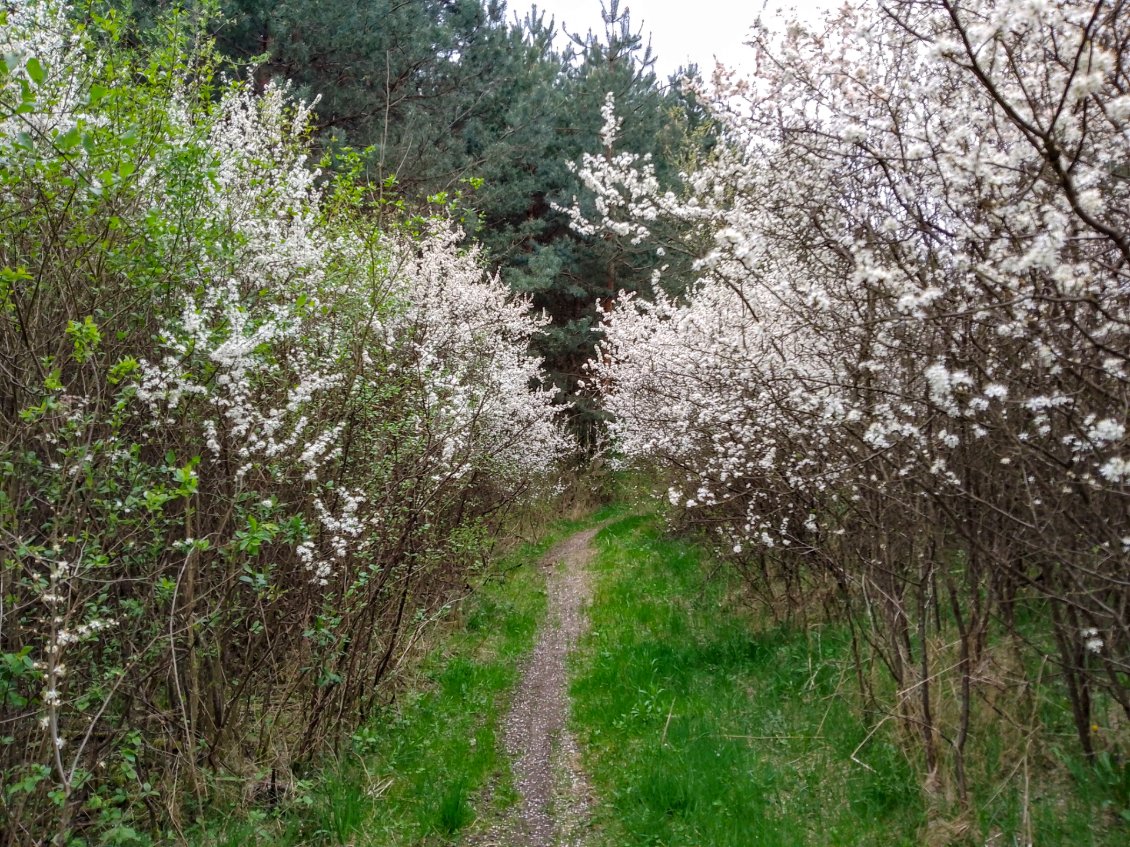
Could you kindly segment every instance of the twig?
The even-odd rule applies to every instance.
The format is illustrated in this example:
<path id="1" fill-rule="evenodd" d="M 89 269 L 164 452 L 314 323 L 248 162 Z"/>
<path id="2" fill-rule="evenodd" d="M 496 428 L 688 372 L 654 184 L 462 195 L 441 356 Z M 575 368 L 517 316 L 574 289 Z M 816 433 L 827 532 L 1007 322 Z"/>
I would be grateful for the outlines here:
<path id="1" fill-rule="evenodd" d="M 712 737 L 730 740 L 766 740 L 770 741 L 777 740 L 811 740 L 820 736 L 800 735 L 746 735 L 724 734 L 719 734 Z"/>
<path id="2" fill-rule="evenodd" d="M 676 698 L 673 697 L 672 701 L 661 736 L 661 746 L 666 745 L 666 739 L 669 726 L 672 718 L 674 705 L 675 705 Z"/>
<path id="3" fill-rule="evenodd" d="M 874 768 L 857 758 L 858 753 L 870 740 L 874 735 L 892 715 L 887 715 L 882 718 L 868 733 L 851 754 L 850 759 L 873 773 L 876 772 Z"/>

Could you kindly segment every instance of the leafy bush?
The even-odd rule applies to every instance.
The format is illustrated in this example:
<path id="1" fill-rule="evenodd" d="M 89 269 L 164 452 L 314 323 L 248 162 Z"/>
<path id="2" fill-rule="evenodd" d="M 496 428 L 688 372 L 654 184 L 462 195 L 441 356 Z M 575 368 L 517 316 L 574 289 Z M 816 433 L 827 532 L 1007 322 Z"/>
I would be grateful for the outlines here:
<path id="1" fill-rule="evenodd" d="M 19 3 L 0 13 L 0 590 L 0 699 L 5 717 L 0 759 L 6 844 L 47 838 L 119 841 L 181 814 L 172 784 L 204 797 L 207 772 L 227 771 L 251 782 L 266 771 L 285 774 L 367 713 L 413 608 L 439 602 L 479 551 L 477 526 L 526 493 L 570 446 L 526 344 L 542 325 L 436 220 L 419 235 L 369 224 L 365 186 L 343 169 L 330 179 L 305 159 L 309 110 L 276 81 L 254 86 L 218 76 L 212 46 L 186 19 L 173 14 L 141 47 L 125 43 L 117 17 L 94 4 L 73 10 L 53 2 Z"/>

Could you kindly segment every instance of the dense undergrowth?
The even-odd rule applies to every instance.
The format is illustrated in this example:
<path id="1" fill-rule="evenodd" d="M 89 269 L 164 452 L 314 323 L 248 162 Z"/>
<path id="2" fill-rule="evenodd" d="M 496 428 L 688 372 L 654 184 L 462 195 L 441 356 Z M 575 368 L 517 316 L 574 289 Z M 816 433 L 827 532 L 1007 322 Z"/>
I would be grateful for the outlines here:
<path id="1" fill-rule="evenodd" d="M 429 626 L 396 678 L 389 683 L 390 697 L 339 751 L 273 797 L 229 797 L 227 814 L 212 815 L 188 840 L 199 847 L 246 847 L 307 844 L 395 846 L 451 843 L 472 829 L 484 830 L 517 800 L 502 744 L 501 725 L 524 658 L 531 650 L 546 608 L 545 575 L 539 564 L 544 553 L 560 539 L 607 516 L 603 512 L 593 517 L 557 521 L 538 538 L 499 558 L 473 577 L 475 591 Z"/>
<path id="2" fill-rule="evenodd" d="M 558 522 L 545 537 L 506 556 L 477 577 L 475 593 L 428 625 L 381 708 L 339 751 L 284 785 L 262 781 L 252 795 L 240 784 L 216 795 L 225 799 L 188 838 L 195 845 L 422 845 L 474 842 L 517 801 L 501 739 L 501 720 L 545 610 L 544 573 L 535 565 L 549 546 L 571 532 L 606 522 L 596 541 L 591 629 L 572 662 L 572 719 L 594 790 L 586 845 L 634 845 L 876 845 L 1041 844 L 1104 847 L 1121 843 L 1128 792 L 1115 768 L 1088 761 L 1072 747 L 1071 717 L 1056 691 L 1038 691 L 1032 725 L 1017 729 L 988 708 L 974 716 L 980 742 L 970 750 L 971 804 L 933 798 L 921 791 L 925 764 L 898 722 L 859 698 L 849 628 L 823 619 L 819 608 L 786 621 L 752 612 L 748 587 L 698 543 L 670 536 L 656 514 L 618 503 L 582 520 Z M 1023 768 L 1016 767 L 1017 746 L 1027 746 Z M 881 686 L 884 674 L 869 669 L 868 677 Z"/>
<path id="3" fill-rule="evenodd" d="M 27 0 L 0 10 L 0 615 L 0 844 L 143 844 L 152 833 L 181 833 L 223 784 L 284 786 L 380 708 L 384 685 L 420 615 L 431 616 L 462 591 L 470 569 L 485 559 L 505 520 L 571 446 L 528 342 L 544 323 L 500 282 L 445 220 L 379 214 L 381 200 L 348 152 L 320 169 L 309 161 L 310 107 L 292 98 L 285 85 L 228 77 L 200 19 L 175 11 L 140 36 L 102 3 Z"/>

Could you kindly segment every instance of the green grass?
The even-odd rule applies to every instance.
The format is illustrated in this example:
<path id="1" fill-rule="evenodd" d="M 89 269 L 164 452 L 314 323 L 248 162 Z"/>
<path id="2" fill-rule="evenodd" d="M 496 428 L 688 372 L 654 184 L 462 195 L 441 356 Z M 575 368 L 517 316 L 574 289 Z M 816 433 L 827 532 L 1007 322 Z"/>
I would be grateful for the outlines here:
<path id="1" fill-rule="evenodd" d="M 200 846 L 258 847 L 262 845 L 345 845 L 382 847 L 453 843 L 474 821 L 499 815 L 516 799 L 500 737 L 502 719 L 523 658 L 531 649 L 546 607 L 544 575 L 535 565 L 554 542 L 615 512 L 608 510 L 584 521 L 559 521 L 537 544 L 528 544 L 495 565 L 475 595 L 443 622 L 429 654 L 411 670 L 415 678 L 403 684 L 406 690 L 354 734 L 350 750 L 302 782 L 297 793 L 276 813 L 244 808 L 210 821 L 190 839 Z"/>
<path id="2" fill-rule="evenodd" d="M 921 789 L 923 775 L 896 736 L 895 720 L 873 732 L 861 719 L 855 694 L 849 635 L 840 625 L 811 626 L 803 630 L 754 620 L 740 590 L 692 544 L 665 538 L 655 517 L 633 517 L 607 526 L 598 536 L 592 627 L 573 666 L 574 728 L 583 746 L 596 793 L 601 796 L 592 847 L 650 845 L 701 847 L 988 844 L 1013 847 L 1022 841 L 1023 780 L 1002 771 L 1017 751 L 1003 748 L 1014 740 L 996 723 L 980 726 L 970 767 L 982 781 L 974 790 L 975 825 L 967 829 L 953 809 L 927 808 Z M 1074 753 L 1056 752 L 1054 732 L 1049 747 L 1033 758 L 1027 807 L 1036 844 L 1093 847 L 1125 843 L 1127 827 L 1117 821 L 1130 796 L 1130 765 L 1109 759 L 1091 765 Z"/>
<path id="3" fill-rule="evenodd" d="M 758 631 L 734 603 L 725 579 L 707 580 L 698 551 L 691 545 L 663 539 L 652 518 L 631 518 L 607 527 L 598 537 L 597 581 L 589 634 L 576 664 L 573 683 L 574 725 L 586 744 L 594 785 L 605 801 L 598 815 L 598 842 L 619 847 L 634 845 L 914 845 L 923 810 L 910 767 L 891 739 L 878 732 L 857 754 L 868 768 L 850 762 L 867 733 L 841 694 L 840 668 L 848 649 L 843 633 L 832 629 Z"/>
<path id="4" fill-rule="evenodd" d="M 583 521 L 559 522 L 548 536 L 497 564 L 476 594 L 439 626 L 426 657 L 414 666 L 400 696 L 355 734 L 350 750 L 306 779 L 278 811 L 251 807 L 216 816 L 189 839 L 202 847 L 462 844 L 470 830 L 485 830 L 517 800 L 499 735 L 511 690 L 545 613 L 544 576 L 535 564 L 549 546 L 577 529 L 613 520 L 597 537 L 591 627 L 572 663 L 573 724 L 597 795 L 590 847 L 718 847 L 958 844 L 1020 845 L 1025 808 L 1038 844 L 1076 847 L 1112 847 L 1125 841 L 1118 817 L 1130 803 L 1130 766 L 1110 759 L 1092 766 L 1072 752 L 1069 732 L 1052 733 L 1051 746 L 1032 761 L 1029 797 L 1022 803 L 1020 778 L 1010 774 L 1015 739 L 1003 731 L 980 732 L 971 768 L 984 788 L 975 797 L 976 827 L 984 837 L 965 840 L 922 801 L 920 769 L 908 759 L 891 720 L 872 735 L 857 711 L 847 632 L 836 625 L 791 629 L 754 620 L 739 589 L 692 544 L 665 538 L 655 517 L 625 517 L 627 507 L 611 507 Z M 1064 715 L 1045 715 L 1044 724 L 1066 730 Z"/>

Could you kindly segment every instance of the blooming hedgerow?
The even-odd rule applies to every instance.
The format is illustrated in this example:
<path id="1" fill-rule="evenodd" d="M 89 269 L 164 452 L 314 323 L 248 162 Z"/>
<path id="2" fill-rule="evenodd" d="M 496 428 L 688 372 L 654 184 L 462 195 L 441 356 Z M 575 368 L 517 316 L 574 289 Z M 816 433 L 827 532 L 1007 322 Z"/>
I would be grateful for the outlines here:
<path id="1" fill-rule="evenodd" d="M 153 801 L 167 779 L 201 792 L 203 766 L 245 775 L 292 766 L 369 708 L 413 609 L 441 603 L 475 555 L 475 527 L 527 492 L 572 446 L 527 344 L 542 322 L 489 275 L 446 222 L 436 220 L 422 237 L 395 226 L 378 232 L 367 215 L 364 189 L 346 174 L 323 174 L 306 159 L 309 110 L 276 81 L 254 88 L 220 76 L 208 40 L 174 14 L 142 48 L 122 43 L 117 16 L 94 8 L 74 10 L 54 2 L 16 2 L 0 15 L 0 446 L 0 703 L 7 727 L 0 757 L 5 818 L 35 839 L 67 841 L 149 824 L 143 803 L 176 811 L 175 797 Z"/>
<path id="2" fill-rule="evenodd" d="M 1130 711 L 1130 630 L 1126 617 L 1128 556 L 1121 542 L 1130 480 L 1126 423 L 1130 409 L 1130 188 L 1124 16 L 1117 3 L 1007 0 L 974 4 L 901 2 L 846 8 L 815 29 L 795 23 L 779 34 L 755 26 L 750 77 L 721 70 L 700 92 L 725 141 L 710 160 L 688 176 L 685 196 L 657 192 L 645 164 L 626 154 L 584 158 L 581 172 L 603 202 L 589 218 L 574 208 L 580 233 L 616 232 L 623 209 L 635 209 L 628 231 L 641 238 L 654 219 L 686 221 L 709 248 L 699 254 L 697 282 L 684 300 L 625 298 L 605 317 L 600 355 L 591 365 L 625 458 L 661 461 L 674 480 L 668 496 L 687 517 L 722 534 L 736 562 L 755 573 L 774 561 L 786 586 L 803 573 L 828 576 L 882 633 L 873 643 L 905 698 L 918 698 L 913 722 L 932 715 L 929 678 L 930 608 L 946 603 L 960 627 L 962 698 L 969 704 L 975 659 L 997 615 L 1006 622 L 1020 603 L 1050 603 L 1049 649 L 1057 652 L 1082 747 L 1092 753 L 1092 690 Z M 935 773 L 941 754 L 931 727 L 923 734 L 928 769 Z M 964 745 L 968 724 L 945 728 Z M 965 788 L 959 745 L 954 778 Z"/>

